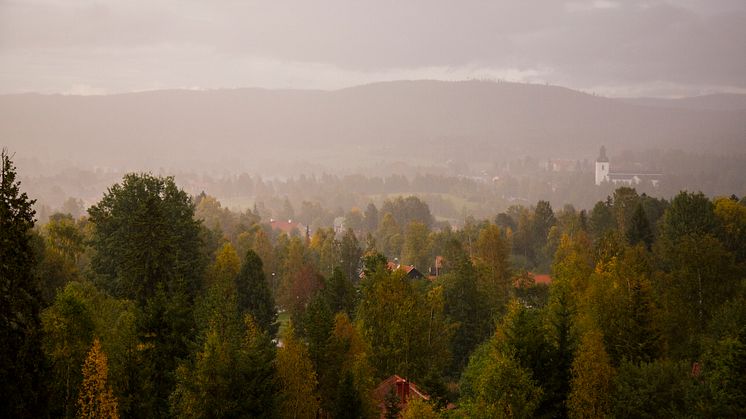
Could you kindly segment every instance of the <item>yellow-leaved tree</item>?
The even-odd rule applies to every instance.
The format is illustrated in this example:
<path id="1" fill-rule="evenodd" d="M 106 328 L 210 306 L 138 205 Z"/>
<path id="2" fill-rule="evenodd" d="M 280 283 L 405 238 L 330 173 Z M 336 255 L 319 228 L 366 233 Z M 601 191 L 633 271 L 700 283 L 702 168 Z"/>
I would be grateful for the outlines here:
<path id="1" fill-rule="evenodd" d="M 99 339 L 95 338 L 89 352 L 83 365 L 83 378 L 79 392 L 78 405 L 79 408 L 78 417 L 83 418 L 102 418 L 117 419 L 119 418 L 117 401 L 112 392 L 111 388 L 108 384 L 108 364 L 106 355 L 103 351 Z"/>
<path id="2" fill-rule="evenodd" d="M 277 372 L 281 388 L 279 397 L 278 416 L 283 418 L 304 419 L 312 419 L 317 417 L 319 410 L 319 403 L 316 391 L 317 378 L 305 344 L 296 338 L 291 324 L 283 337 L 283 346 L 277 352 Z"/>
<path id="3" fill-rule="evenodd" d="M 586 418 L 598 418 L 609 417 L 611 405 L 610 398 L 612 391 L 614 371 L 604 347 L 602 333 L 598 330 L 590 330 L 584 334 L 572 365 L 571 391 L 567 403 L 569 417 L 581 419 Z"/>

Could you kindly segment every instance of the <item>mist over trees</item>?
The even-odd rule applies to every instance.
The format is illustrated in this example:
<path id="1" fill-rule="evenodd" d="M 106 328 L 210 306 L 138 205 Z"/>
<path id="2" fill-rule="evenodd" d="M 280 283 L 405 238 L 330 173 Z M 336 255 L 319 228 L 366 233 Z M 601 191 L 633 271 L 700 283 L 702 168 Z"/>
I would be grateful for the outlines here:
<path id="1" fill-rule="evenodd" d="M 9 397 L 3 398 L 2 413 L 10 417 L 102 415 L 109 417 L 379 417 L 400 410 L 402 417 L 647 417 L 670 416 L 738 417 L 746 414 L 744 372 L 746 361 L 746 202 L 734 195 L 711 198 L 699 192 L 678 192 L 670 199 L 656 198 L 631 187 L 619 187 L 592 205 L 555 207 L 548 200 L 513 205 L 484 217 L 467 216 L 457 228 L 435 217 L 427 199 L 405 194 L 355 207 L 285 206 L 284 211 L 321 214 L 313 227 L 282 230 L 259 206 L 238 212 L 225 208 L 208 190 L 191 195 L 179 186 L 179 179 L 145 173 L 124 175 L 82 214 L 55 214 L 39 224 L 9 155 L 3 151 L 0 202 L 4 352 L 1 375 Z M 406 403 L 376 391 L 380 383 L 396 374 L 428 396 Z"/>
<path id="2" fill-rule="evenodd" d="M 520 0 L 379 2 L 368 0 L 219 2 L 130 0 L 0 1 L 0 418 L 264 418 L 269 419 L 746 418 L 746 0 L 564 0 L 533 3 Z"/>

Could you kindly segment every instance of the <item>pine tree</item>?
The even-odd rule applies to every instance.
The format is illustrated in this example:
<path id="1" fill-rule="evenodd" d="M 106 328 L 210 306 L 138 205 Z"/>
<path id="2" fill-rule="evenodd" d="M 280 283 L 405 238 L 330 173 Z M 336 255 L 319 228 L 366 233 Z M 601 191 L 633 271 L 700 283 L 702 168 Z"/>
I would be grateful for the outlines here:
<path id="1" fill-rule="evenodd" d="M 0 343 L 0 394 L 3 395 L 0 402 L 0 417 L 25 417 L 42 416 L 44 403 L 41 397 L 40 369 L 43 362 L 43 355 L 41 350 L 40 317 L 41 294 L 38 280 L 32 272 L 36 263 L 30 241 L 30 232 L 34 224 L 34 211 L 31 206 L 36 202 L 20 191 L 20 182 L 16 182 L 16 170 L 5 149 L 0 152 Z"/>
<path id="2" fill-rule="evenodd" d="M 119 417 L 117 401 L 108 383 L 108 363 L 106 354 L 103 351 L 99 339 L 95 338 L 87 357 L 83 366 L 83 379 L 79 393 L 78 403 L 79 411 L 78 417 L 83 418 L 101 418 L 118 419 Z"/>

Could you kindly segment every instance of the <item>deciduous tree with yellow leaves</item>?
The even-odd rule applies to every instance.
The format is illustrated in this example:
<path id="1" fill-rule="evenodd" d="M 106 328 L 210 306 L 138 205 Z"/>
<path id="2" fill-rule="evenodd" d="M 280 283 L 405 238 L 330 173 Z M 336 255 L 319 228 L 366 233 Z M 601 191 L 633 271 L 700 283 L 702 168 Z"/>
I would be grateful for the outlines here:
<path id="1" fill-rule="evenodd" d="M 83 380 L 79 391 L 78 406 L 79 408 L 78 417 L 83 418 L 102 418 L 117 419 L 119 418 L 117 401 L 112 392 L 111 388 L 108 384 L 108 363 L 106 354 L 103 351 L 99 339 L 95 338 L 83 366 Z"/>

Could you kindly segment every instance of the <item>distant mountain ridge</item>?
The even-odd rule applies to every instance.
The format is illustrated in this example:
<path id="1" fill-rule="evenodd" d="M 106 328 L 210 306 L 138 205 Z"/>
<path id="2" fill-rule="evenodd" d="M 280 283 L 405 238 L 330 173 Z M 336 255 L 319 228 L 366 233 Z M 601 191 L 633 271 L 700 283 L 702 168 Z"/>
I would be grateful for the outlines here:
<path id="1" fill-rule="evenodd" d="M 332 91 L 245 89 L 196 91 L 170 90 L 100 96 L 27 95 L 0 95 L 0 141 L 17 153 L 96 166 L 156 168 L 247 170 L 254 172 L 291 168 L 302 160 L 333 169 L 337 168 L 375 165 L 379 162 L 410 161 L 424 164 L 453 160 L 484 163 L 521 156 L 579 158 L 593 158 L 601 143 L 611 150 L 651 148 L 679 148 L 688 150 L 728 153 L 746 150 L 746 109 L 709 105 L 722 98 L 693 98 L 689 101 L 631 100 L 603 98 L 556 86 L 488 82 L 398 81 L 371 84 Z M 737 103 L 744 99 L 737 95 L 728 102 Z"/>
<path id="2" fill-rule="evenodd" d="M 673 99 L 649 98 L 640 98 L 622 99 L 624 102 L 637 105 L 659 107 L 681 109 L 704 110 L 733 111 L 742 111 L 746 110 L 746 94 L 733 94 L 719 93 L 699 96 Z"/>

